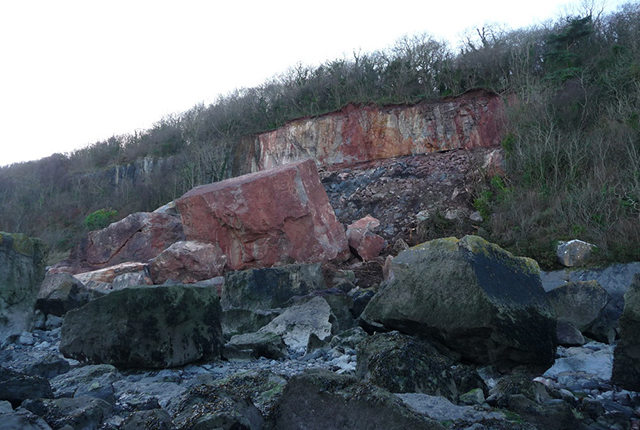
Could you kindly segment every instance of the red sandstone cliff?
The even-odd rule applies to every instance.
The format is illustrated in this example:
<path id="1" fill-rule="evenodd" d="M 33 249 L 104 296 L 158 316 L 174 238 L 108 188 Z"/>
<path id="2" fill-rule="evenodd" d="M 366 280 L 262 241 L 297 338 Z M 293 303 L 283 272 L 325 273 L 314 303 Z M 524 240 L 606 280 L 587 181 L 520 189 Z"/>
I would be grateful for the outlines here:
<path id="1" fill-rule="evenodd" d="M 475 90 L 458 97 L 452 97 L 436 101 L 427 101 L 414 105 L 374 106 L 362 106 L 348 105 L 344 109 L 317 117 L 293 120 L 277 130 L 260 134 L 244 142 L 236 156 L 238 172 L 254 172 L 282 165 L 305 158 L 312 158 L 321 166 L 329 167 L 406 155 L 413 155 L 451 149 L 498 146 L 503 135 L 504 104 L 502 98 L 497 94 L 482 90 Z"/>

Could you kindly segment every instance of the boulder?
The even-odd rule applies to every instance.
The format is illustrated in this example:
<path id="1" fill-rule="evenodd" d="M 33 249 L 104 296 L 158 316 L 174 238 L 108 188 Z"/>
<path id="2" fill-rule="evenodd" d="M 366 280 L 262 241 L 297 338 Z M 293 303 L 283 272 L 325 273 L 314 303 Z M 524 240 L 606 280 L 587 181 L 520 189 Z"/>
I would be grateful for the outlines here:
<path id="1" fill-rule="evenodd" d="M 223 354 L 226 359 L 255 359 L 260 357 L 264 357 L 268 359 L 280 359 L 287 356 L 287 347 L 281 336 L 270 332 L 263 331 L 254 333 L 247 333 L 233 336 L 225 346 Z"/>
<path id="2" fill-rule="evenodd" d="M 32 376 L 9 369 L 0 366 L 0 400 L 10 401 L 15 406 L 19 406 L 21 402 L 26 399 L 43 398 L 51 398 L 53 395 L 49 382 L 45 379 L 39 376 Z"/>
<path id="3" fill-rule="evenodd" d="M 339 375 L 329 371 L 318 369 L 313 369 L 292 377 L 275 407 L 270 428 L 276 428 L 280 430 L 322 430 L 329 429 L 336 430 L 369 429 L 403 430 L 444 429 L 445 427 L 439 423 L 410 410 L 399 398 L 387 391 L 369 384 L 358 383 L 354 376 Z"/>
<path id="4" fill-rule="evenodd" d="M 568 322 L 580 332 L 586 333 L 601 315 L 606 305 L 610 302 L 611 298 L 605 289 L 599 285 L 597 281 L 592 280 L 590 281 L 580 281 L 570 282 L 548 292 L 547 296 L 555 312 L 557 319 Z"/>
<path id="5" fill-rule="evenodd" d="M 137 273 L 146 270 L 146 264 L 139 262 L 126 262 L 88 272 L 78 273 L 73 276 L 84 284 L 95 283 L 113 283 L 116 278 L 124 274 Z"/>
<path id="6" fill-rule="evenodd" d="M 280 262 L 312 263 L 347 257 L 349 252 L 344 227 L 337 221 L 325 191 L 320 182 L 315 163 L 310 159 L 261 172 L 242 176 L 195 188 L 176 200 L 176 205 L 181 213 L 186 239 L 218 244 L 227 258 L 227 265 L 233 270 L 271 266 Z"/>
<path id="7" fill-rule="evenodd" d="M 111 266 L 126 262 L 137 262 L 146 263 L 174 243 L 185 239 L 180 218 L 162 213 L 134 213 L 104 229 L 90 232 L 71 253 L 70 258 L 53 267 L 52 271 L 63 271 L 74 274 Z"/>
<path id="8" fill-rule="evenodd" d="M 381 251 L 385 248 L 387 244 L 384 238 L 371 231 L 380 225 L 379 220 L 368 215 L 358 220 L 347 226 L 346 232 L 349 246 L 362 260 L 367 261 L 371 260 L 379 256 Z"/>
<path id="9" fill-rule="evenodd" d="M 39 310 L 48 315 L 62 316 L 69 311 L 80 307 L 103 294 L 86 288 L 82 282 L 73 276 L 67 273 L 47 273 L 39 291 L 35 307 Z"/>
<path id="10" fill-rule="evenodd" d="M 15 411 L 0 411 L 0 430 L 51 430 L 51 427 L 41 418 L 27 410 L 21 408 Z"/>
<path id="11" fill-rule="evenodd" d="M 580 240 L 575 239 L 567 242 L 559 241 L 557 248 L 557 255 L 559 263 L 566 267 L 582 266 L 588 259 L 596 246 Z"/>
<path id="12" fill-rule="evenodd" d="M 33 309 L 37 299 L 39 288 L 45 274 L 45 262 L 47 254 L 46 245 L 39 239 L 31 238 L 21 234 L 12 234 L 0 232 L 0 344 L 9 336 L 18 334 L 29 329 L 33 319 Z"/>
<path id="13" fill-rule="evenodd" d="M 101 399 L 86 397 L 79 397 L 77 398 L 41 399 L 28 400 L 23 403 L 22 407 L 42 418 L 54 429 L 70 429 L 97 430 L 101 428 L 101 424 L 111 413 L 114 406 Z"/>
<path id="14" fill-rule="evenodd" d="M 257 331 L 270 322 L 282 312 L 275 310 L 260 310 L 238 309 L 234 308 L 223 311 L 222 316 L 222 328 L 225 338 L 229 338 L 237 334 L 252 333 Z"/>
<path id="15" fill-rule="evenodd" d="M 357 366 L 356 376 L 363 381 L 372 383 L 394 393 L 421 393 L 445 397 L 450 400 L 456 402 L 459 394 L 464 394 L 456 386 L 451 369 L 453 364 L 452 357 L 445 355 L 445 350 L 428 341 L 396 332 L 389 333 L 377 333 L 360 343 L 358 347 Z"/>
<path id="16" fill-rule="evenodd" d="M 113 292 L 67 314 L 63 323 L 60 350 L 65 356 L 96 363 L 104 363 L 125 367 L 144 367 L 159 368 L 177 366 L 200 360 L 219 358 L 223 341 L 220 323 L 221 312 L 217 293 L 214 288 L 174 285 L 153 287 L 135 287 Z"/>
<path id="17" fill-rule="evenodd" d="M 460 240 L 453 238 L 432 240 L 400 253 L 393 261 L 394 278 L 372 298 L 360 319 L 370 327 L 394 329 L 411 334 L 422 334 L 434 337 L 472 361 L 510 367 L 519 364 L 550 366 L 554 361 L 556 318 L 541 285 L 538 264 L 531 259 L 516 257 L 509 253 L 477 236 L 466 236 Z"/>
<path id="18" fill-rule="evenodd" d="M 333 334 L 335 317 L 332 312 L 330 306 L 324 298 L 320 297 L 314 297 L 304 303 L 292 306 L 288 308 L 280 315 L 274 319 L 268 324 L 259 330 L 259 332 L 267 332 L 281 335 L 287 347 L 295 350 L 304 351 L 309 341 L 309 336 L 313 333 L 320 339 L 324 340 L 328 338 Z"/>
<path id="19" fill-rule="evenodd" d="M 168 412 L 161 409 L 153 409 L 149 410 L 135 411 L 125 418 L 118 428 L 120 430 L 136 430 L 143 429 L 166 430 L 170 430 L 175 428 L 172 420 Z"/>
<path id="20" fill-rule="evenodd" d="M 63 356 L 57 352 L 49 351 L 49 352 L 36 349 L 8 348 L 0 350 L 0 362 L 3 366 L 31 376 L 38 376 L 46 379 L 50 379 L 60 374 L 68 372 L 70 368 L 69 362 Z"/>
<path id="21" fill-rule="evenodd" d="M 162 284 L 168 280 L 189 284 L 223 275 L 226 264 L 226 257 L 217 244 L 205 243 L 190 241 L 180 241 L 172 245 L 150 261 L 149 266 L 150 273 L 154 284 Z"/>
<path id="22" fill-rule="evenodd" d="M 176 429 L 181 430 L 193 429 L 262 430 L 264 425 L 264 419 L 261 413 L 247 396 L 241 397 L 235 394 L 235 390 L 223 390 L 219 385 L 202 384 L 193 387 L 182 395 L 173 420 Z"/>
<path id="23" fill-rule="evenodd" d="M 321 264 L 315 264 L 299 265 L 295 264 L 278 267 L 255 269 L 226 273 L 221 299 L 221 305 L 224 310 L 236 308 L 256 310 L 263 310 L 281 307 L 294 296 L 306 295 L 312 292 L 325 289 L 325 284 Z"/>
<path id="24" fill-rule="evenodd" d="M 64 374 L 54 377 L 50 382 L 56 398 L 65 397 L 78 397 L 85 396 L 99 398 L 113 404 L 115 400 L 113 384 L 119 377 L 118 371 L 114 366 L 103 364 L 101 365 L 89 365 L 76 368 Z"/>
<path id="25" fill-rule="evenodd" d="M 620 319 L 620 329 L 621 333 L 620 340 L 614 352 L 613 368 L 612 373 L 611 382 L 626 389 L 634 391 L 640 391 L 640 275 L 635 275 L 634 280 L 624 297 L 625 301 L 624 310 Z"/>

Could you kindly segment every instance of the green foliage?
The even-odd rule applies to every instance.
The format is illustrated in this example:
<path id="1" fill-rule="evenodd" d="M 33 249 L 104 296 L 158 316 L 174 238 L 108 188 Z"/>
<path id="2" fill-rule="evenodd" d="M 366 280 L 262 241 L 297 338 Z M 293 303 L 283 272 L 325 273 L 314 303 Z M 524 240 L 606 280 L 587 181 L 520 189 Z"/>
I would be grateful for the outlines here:
<path id="1" fill-rule="evenodd" d="M 90 230 L 97 230 L 102 229 L 106 227 L 114 221 L 117 216 L 118 211 L 111 209 L 100 209 L 88 215 L 84 220 L 84 225 Z"/>

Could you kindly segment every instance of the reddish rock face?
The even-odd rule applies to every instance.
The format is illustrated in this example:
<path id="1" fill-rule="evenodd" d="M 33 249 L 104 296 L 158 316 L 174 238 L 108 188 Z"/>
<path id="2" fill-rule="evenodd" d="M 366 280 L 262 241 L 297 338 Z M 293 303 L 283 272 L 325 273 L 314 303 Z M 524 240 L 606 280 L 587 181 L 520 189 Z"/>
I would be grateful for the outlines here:
<path id="1" fill-rule="evenodd" d="M 361 258 L 365 261 L 371 260 L 379 256 L 381 251 L 387 244 L 385 239 L 371 231 L 380 225 L 380 221 L 369 215 L 356 221 L 347 227 L 347 235 L 349 246 L 354 249 Z"/>
<path id="2" fill-rule="evenodd" d="M 169 279 L 183 283 L 194 283 L 201 280 L 210 279 L 222 275 L 226 264 L 226 257 L 220 248 L 216 244 L 187 241 L 181 241 L 172 245 L 160 254 L 150 262 L 149 267 L 154 284 L 162 284 Z"/>
<path id="3" fill-rule="evenodd" d="M 504 103 L 499 95 L 482 90 L 468 92 L 462 96 L 420 103 L 415 105 L 377 106 L 361 106 L 349 105 L 340 111 L 318 117 L 295 120 L 276 130 L 258 135 L 255 140 L 244 142 L 241 160 L 247 160 L 247 164 L 235 167 L 242 172 L 263 170 L 305 158 L 313 158 L 319 165 L 328 166 L 349 165 L 373 160 L 462 148 L 499 146 L 504 133 Z"/>
<path id="4" fill-rule="evenodd" d="M 344 227 L 337 221 L 324 189 L 320 183 L 315 163 L 310 159 L 261 172 L 247 175 L 195 188 L 176 201 L 182 220 L 186 237 L 191 240 L 218 244 L 227 258 L 227 264 L 233 270 L 249 268 L 268 267 L 278 262 L 298 262 L 302 263 L 326 261 L 346 256 L 349 252 Z"/>
<path id="5" fill-rule="evenodd" d="M 184 239 L 182 225 L 178 217 L 159 213 L 135 213 L 101 230 L 89 232 L 87 236 L 72 252 L 69 260 L 64 261 L 53 267 L 50 273 L 63 272 L 74 274 L 116 265 L 125 262 L 141 262 L 146 263 L 172 244 Z"/>

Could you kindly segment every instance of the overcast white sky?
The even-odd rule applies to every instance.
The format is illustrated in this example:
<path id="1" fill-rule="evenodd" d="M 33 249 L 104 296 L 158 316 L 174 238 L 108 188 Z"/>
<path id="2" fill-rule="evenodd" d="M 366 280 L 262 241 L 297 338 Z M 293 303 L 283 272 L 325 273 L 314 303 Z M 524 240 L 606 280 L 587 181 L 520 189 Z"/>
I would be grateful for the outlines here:
<path id="1" fill-rule="evenodd" d="M 525 2 L 494 0 L 423 1 L 415 0 L 324 0 L 318 3 L 288 0 L 254 1 L 157 0 L 93 1 L 45 0 L 17 1 L 1 0 L 0 5 L 0 165 L 41 158 L 57 152 L 65 153 L 111 136 L 148 128 L 166 114 L 182 112 L 201 102 L 208 103 L 236 88 L 256 86 L 299 62 L 312 65 L 351 54 L 355 50 L 369 52 L 388 47 L 402 35 L 423 32 L 454 41 L 467 29 L 494 22 L 518 28 L 558 17 L 568 4 L 577 5 L 581 1 L 539 0 Z M 606 4 L 612 8 L 623 0 L 609 0 Z"/>

